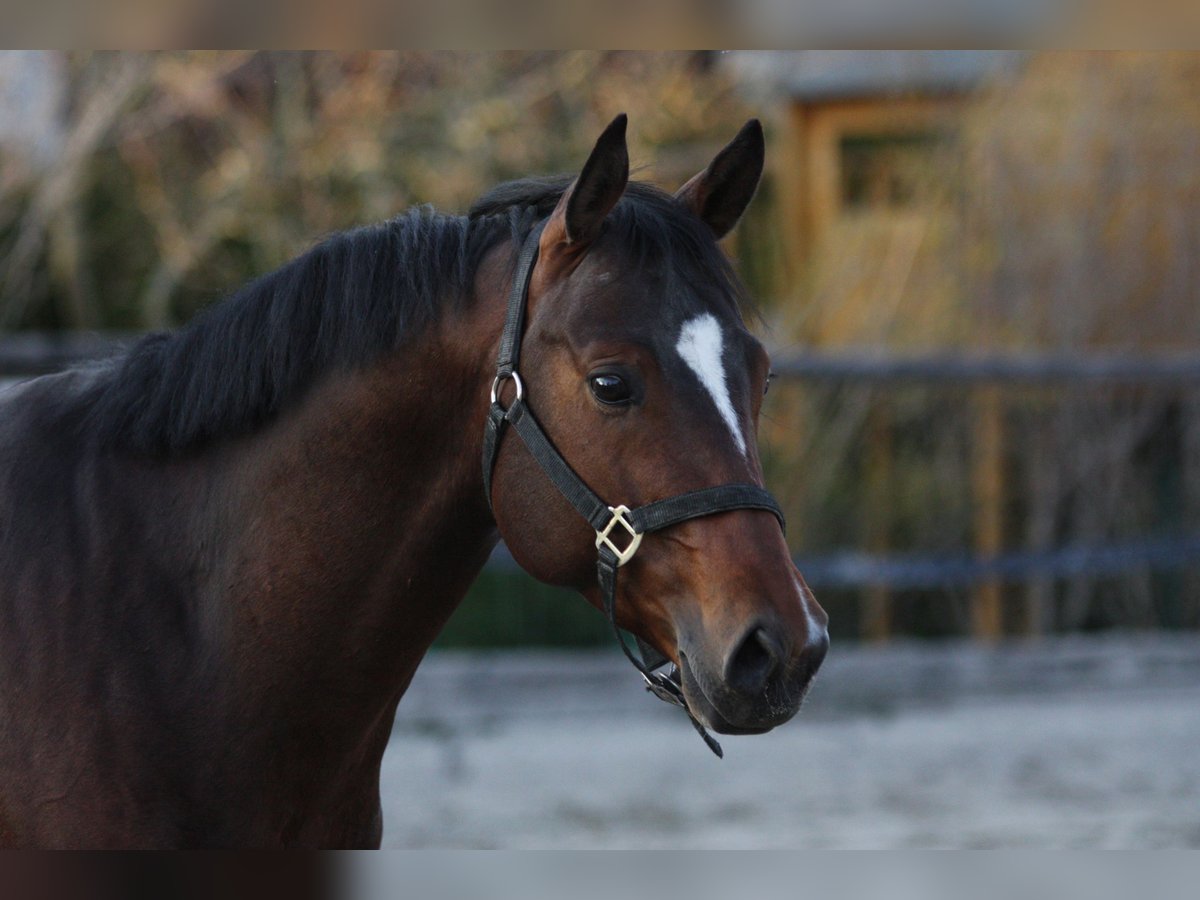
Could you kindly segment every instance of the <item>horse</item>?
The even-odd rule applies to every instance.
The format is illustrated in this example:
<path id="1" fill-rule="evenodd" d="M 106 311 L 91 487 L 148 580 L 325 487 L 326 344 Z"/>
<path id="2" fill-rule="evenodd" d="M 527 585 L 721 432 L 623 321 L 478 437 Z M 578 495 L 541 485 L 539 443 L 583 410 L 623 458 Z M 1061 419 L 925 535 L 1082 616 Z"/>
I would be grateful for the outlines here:
<path id="1" fill-rule="evenodd" d="M 775 504 L 766 496 L 755 437 L 770 359 L 742 321 L 743 290 L 718 242 L 735 226 L 758 187 L 765 155 L 762 127 L 751 120 L 706 168 L 673 194 L 630 179 L 624 115 L 607 126 L 577 176 L 525 178 L 491 189 L 462 216 L 415 208 L 382 224 L 335 234 L 172 332 L 147 336 L 116 357 L 34 379 L 10 390 L 0 406 L 0 844 L 19 847 L 378 847 L 381 841 L 380 765 L 397 707 L 421 660 L 501 537 L 523 569 L 544 582 L 572 587 L 642 644 L 634 663 L 649 676 L 654 653 L 675 666 L 646 683 L 683 707 L 701 733 L 764 733 L 794 716 L 828 647 L 827 618 L 791 561 Z M 604 497 L 598 517 L 582 507 Z"/>

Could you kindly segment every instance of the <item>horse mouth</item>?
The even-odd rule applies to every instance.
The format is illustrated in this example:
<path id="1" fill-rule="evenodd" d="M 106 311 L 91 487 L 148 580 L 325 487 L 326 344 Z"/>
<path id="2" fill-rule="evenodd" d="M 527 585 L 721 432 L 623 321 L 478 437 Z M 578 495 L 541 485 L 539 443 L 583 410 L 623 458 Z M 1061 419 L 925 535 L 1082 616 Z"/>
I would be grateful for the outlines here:
<path id="1" fill-rule="evenodd" d="M 770 702 L 769 698 L 755 698 L 757 702 L 748 705 L 743 701 L 735 701 L 731 703 L 725 692 L 715 687 L 707 688 L 695 670 L 689 663 L 686 653 L 680 650 L 678 671 L 685 698 L 693 715 L 703 724 L 714 732 L 725 735 L 751 735 L 767 733 L 792 718 L 799 709 L 802 701 Z M 718 701 L 725 707 L 737 707 L 737 712 L 727 708 L 725 712 L 717 706 Z M 713 696 L 721 699 L 714 702 Z"/>

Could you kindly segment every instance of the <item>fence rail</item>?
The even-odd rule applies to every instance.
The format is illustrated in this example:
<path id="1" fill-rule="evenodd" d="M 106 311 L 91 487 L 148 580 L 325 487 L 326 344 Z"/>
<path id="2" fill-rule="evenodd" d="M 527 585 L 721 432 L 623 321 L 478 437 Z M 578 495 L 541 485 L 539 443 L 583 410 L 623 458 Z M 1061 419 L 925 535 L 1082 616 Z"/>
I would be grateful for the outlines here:
<path id="1" fill-rule="evenodd" d="M 1200 355 L 1103 355 L 1027 354 L 996 355 L 944 354 L 902 357 L 855 353 L 779 352 L 773 356 L 773 368 L 778 377 L 808 381 L 956 383 L 965 384 L 1009 383 L 1014 384 L 1115 382 L 1157 384 L 1200 384 Z M 51 333 L 21 332 L 0 336 L 0 375 L 12 377 L 48 373 L 85 360 L 103 358 L 120 352 L 142 336 L 136 333 Z"/>
<path id="2" fill-rule="evenodd" d="M 1065 547 L 1043 552 L 1011 552 L 988 558 L 963 555 L 879 554 L 850 551 L 817 556 L 797 555 L 794 560 L 810 587 L 817 589 L 851 589 L 883 584 L 894 590 L 933 589 L 963 589 L 994 581 L 1019 582 L 1034 577 L 1063 579 L 1081 576 L 1104 577 L 1139 570 L 1171 570 L 1200 565 L 1200 535 L 1186 537 L 1165 537 L 1103 545 Z M 487 565 L 495 571 L 517 572 L 521 569 L 502 543 L 492 553 Z"/>
<path id="3" fill-rule="evenodd" d="M 969 588 L 992 582 L 1023 582 L 1033 577 L 1063 579 L 1083 576 L 1106 577 L 1139 570 L 1168 571 L 1200 565 L 1200 535 L 1188 537 L 1170 537 L 1095 546 L 1070 546 L 1042 552 L 1011 552 L 988 558 L 945 555 L 882 555 L 851 552 L 796 560 L 808 583 L 815 588 L 851 588 L 883 583 L 896 590 Z"/>
<path id="4" fill-rule="evenodd" d="M 1063 383 L 1200 384 L 1200 356 L 1087 356 L 1026 354 L 1002 356 L 938 355 L 915 357 L 883 357 L 866 354 L 779 354 L 773 357 L 772 368 L 779 377 L 810 381 L 832 381 L 868 383 L 951 383 L 967 385 L 993 384 L 1030 385 Z"/>

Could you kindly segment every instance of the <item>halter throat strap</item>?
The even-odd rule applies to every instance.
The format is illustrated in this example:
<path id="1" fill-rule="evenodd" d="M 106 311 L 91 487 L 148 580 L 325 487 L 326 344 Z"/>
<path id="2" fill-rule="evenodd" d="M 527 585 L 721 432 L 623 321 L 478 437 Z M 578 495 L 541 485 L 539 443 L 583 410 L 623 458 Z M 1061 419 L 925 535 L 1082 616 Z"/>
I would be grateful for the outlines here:
<path id="1" fill-rule="evenodd" d="M 772 513 L 784 529 L 786 520 L 776 500 L 759 485 L 736 483 L 703 488 L 633 508 L 624 505 L 610 506 L 594 493 L 565 460 L 532 414 L 517 367 L 530 283 L 538 254 L 539 240 L 545 225 L 543 221 L 532 230 L 521 247 L 510 293 L 483 442 L 483 478 L 489 509 L 492 503 L 492 477 L 502 438 L 510 425 L 546 475 L 596 533 L 597 579 L 602 593 L 604 610 L 621 650 L 643 677 L 648 691 L 667 702 L 682 708 L 708 747 L 720 758 L 724 751 L 691 710 L 684 695 L 677 667 L 668 673 L 658 671 L 670 661 L 640 638 L 635 638 L 638 652 L 633 652 L 617 624 L 616 607 L 618 570 L 634 557 L 645 534 L 659 531 L 692 519 L 740 509 L 757 509 Z M 516 394 L 506 409 L 500 402 L 501 387 L 506 380 L 513 380 Z"/>

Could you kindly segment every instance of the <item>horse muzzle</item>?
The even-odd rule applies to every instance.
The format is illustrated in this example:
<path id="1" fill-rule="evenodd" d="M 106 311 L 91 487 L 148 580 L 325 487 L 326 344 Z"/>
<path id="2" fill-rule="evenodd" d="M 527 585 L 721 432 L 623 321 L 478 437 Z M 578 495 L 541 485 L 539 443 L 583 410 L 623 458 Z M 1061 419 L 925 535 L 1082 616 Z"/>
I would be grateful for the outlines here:
<path id="1" fill-rule="evenodd" d="M 684 695 L 694 714 L 712 730 L 722 734 L 754 734 L 766 732 L 791 719 L 799 710 L 828 649 L 829 642 L 826 630 L 810 636 L 802 648 L 789 652 L 786 638 L 778 628 L 755 622 L 721 654 L 706 654 L 697 646 L 693 654 L 681 645 L 679 653 L 679 671 Z"/>

